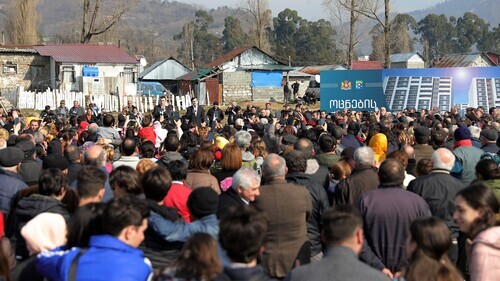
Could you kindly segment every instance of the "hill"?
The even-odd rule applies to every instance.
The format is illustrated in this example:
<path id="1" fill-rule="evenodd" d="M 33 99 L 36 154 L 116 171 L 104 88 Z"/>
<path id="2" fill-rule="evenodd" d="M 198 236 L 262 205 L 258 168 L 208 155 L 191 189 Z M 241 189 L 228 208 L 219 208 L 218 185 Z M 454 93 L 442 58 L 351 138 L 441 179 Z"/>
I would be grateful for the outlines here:
<path id="1" fill-rule="evenodd" d="M 448 0 L 444 2 L 423 10 L 415 11 L 408 13 L 413 16 L 417 21 L 423 18 L 428 14 L 434 13 L 439 15 L 444 14 L 449 17 L 453 16 L 457 18 L 462 16 L 466 12 L 471 12 L 477 15 L 485 20 L 485 22 L 489 22 L 491 27 L 496 26 L 500 23 L 498 0 L 478 0 L 474 1 L 468 0 Z"/>

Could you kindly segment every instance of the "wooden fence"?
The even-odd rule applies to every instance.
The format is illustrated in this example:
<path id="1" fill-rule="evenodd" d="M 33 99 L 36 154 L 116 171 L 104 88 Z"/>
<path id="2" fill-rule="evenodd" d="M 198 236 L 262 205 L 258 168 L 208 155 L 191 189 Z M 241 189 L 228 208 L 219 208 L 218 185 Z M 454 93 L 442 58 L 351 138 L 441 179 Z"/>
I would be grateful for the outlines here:
<path id="1" fill-rule="evenodd" d="M 157 103 L 157 96 L 147 95 L 132 95 L 124 96 L 122 102 L 117 95 L 91 95 L 80 92 L 65 92 L 57 90 L 48 90 L 44 92 L 36 92 L 26 91 L 21 87 L 19 87 L 16 94 L 5 97 L 16 107 L 22 109 L 29 109 L 44 110 L 47 104 L 53 109 L 58 108 L 60 100 L 65 100 L 68 108 L 73 105 L 73 101 L 77 101 L 85 107 L 90 103 L 95 103 L 98 108 L 107 110 L 109 112 L 119 112 L 123 106 L 127 106 L 127 101 L 131 100 L 140 112 L 145 112 L 152 111 Z M 175 111 L 184 110 L 191 105 L 191 95 L 175 96 L 171 94 L 166 96 L 168 104 L 172 104 Z"/>

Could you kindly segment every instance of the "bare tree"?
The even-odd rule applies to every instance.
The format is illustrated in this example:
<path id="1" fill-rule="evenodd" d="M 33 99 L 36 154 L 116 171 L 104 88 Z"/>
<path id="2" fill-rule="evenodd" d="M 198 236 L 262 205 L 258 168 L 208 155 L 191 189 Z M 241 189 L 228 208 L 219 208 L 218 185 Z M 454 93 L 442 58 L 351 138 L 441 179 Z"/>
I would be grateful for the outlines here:
<path id="1" fill-rule="evenodd" d="M 37 28 L 38 24 L 38 17 L 36 9 L 36 0 L 17 0 L 9 3 L 6 8 L 6 13 L 4 21 L 5 30 L 8 38 L 12 44 L 21 45 L 33 45 L 39 42 L 39 36 Z"/>
<path id="2" fill-rule="evenodd" d="M 363 17 L 359 13 L 355 12 L 357 8 L 366 6 L 369 0 L 323 0 L 323 5 L 331 16 L 333 20 L 338 27 L 337 30 L 339 38 L 339 43 L 345 47 L 346 51 L 346 63 L 350 69 L 354 55 L 354 51 L 357 45 L 362 41 L 362 38 L 367 32 L 360 32 L 360 25 Z"/>
<path id="3" fill-rule="evenodd" d="M 118 0 L 106 1 L 109 6 L 105 7 L 107 9 L 101 9 L 101 0 L 83 0 L 82 32 L 81 33 L 80 43 L 89 43 L 92 37 L 106 32 L 122 19 L 125 13 L 127 12 L 138 3 L 138 0 L 122 1 Z"/>
<path id="4" fill-rule="evenodd" d="M 251 32 L 251 38 L 254 44 L 261 49 L 267 52 L 271 51 L 270 50 L 270 45 L 269 40 L 267 36 L 266 30 L 270 27 L 271 23 L 271 19 L 272 13 L 269 7 L 269 0 L 244 0 L 243 5 L 241 8 L 242 9 L 250 14 L 251 22 L 254 28 Z"/>

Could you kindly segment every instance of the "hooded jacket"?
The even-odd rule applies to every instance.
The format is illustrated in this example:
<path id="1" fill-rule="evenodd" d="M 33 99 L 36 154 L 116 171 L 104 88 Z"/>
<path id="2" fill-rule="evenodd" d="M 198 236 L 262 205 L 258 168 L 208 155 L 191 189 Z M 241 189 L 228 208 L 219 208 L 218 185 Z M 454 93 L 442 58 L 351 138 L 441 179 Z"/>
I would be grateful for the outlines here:
<path id="1" fill-rule="evenodd" d="M 500 273 L 500 268 L 498 265 L 500 262 L 500 226 L 487 229 L 480 233 L 473 239 L 471 248 L 469 265 L 470 273 L 470 281 L 493 280 L 498 280 Z"/>
<path id="2" fill-rule="evenodd" d="M 387 147 L 388 149 L 388 143 L 387 138 L 384 134 L 380 133 L 376 133 L 370 140 L 369 145 L 374 151 L 375 156 L 375 160 L 377 163 L 381 163 L 386 157 Z"/>

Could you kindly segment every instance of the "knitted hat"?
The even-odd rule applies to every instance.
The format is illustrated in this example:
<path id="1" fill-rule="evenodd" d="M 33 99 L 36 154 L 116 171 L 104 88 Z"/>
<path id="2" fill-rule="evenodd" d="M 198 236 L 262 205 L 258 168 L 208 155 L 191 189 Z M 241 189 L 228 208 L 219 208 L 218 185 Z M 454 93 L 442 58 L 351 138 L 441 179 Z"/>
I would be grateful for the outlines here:
<path id="1" fill-rule="evenodd" d="M 201 187 L 193 190 L 189 196 L 187 202 L 187 206 L 192 215 L 197 218 L 202 218 L 209 215 L 216 213 L 218 206 L 218 202 L 219 200 L 218 195 L 212 188 L 208 187 Z"/>
<path id="2" fill-rule="evenodd" d="M 471 133 L 469 129 L 465 127 L 458 127 L 454 132 L 454 139 L 457 141 L 469 139 L 473 138 L 472 137 Z"/>

